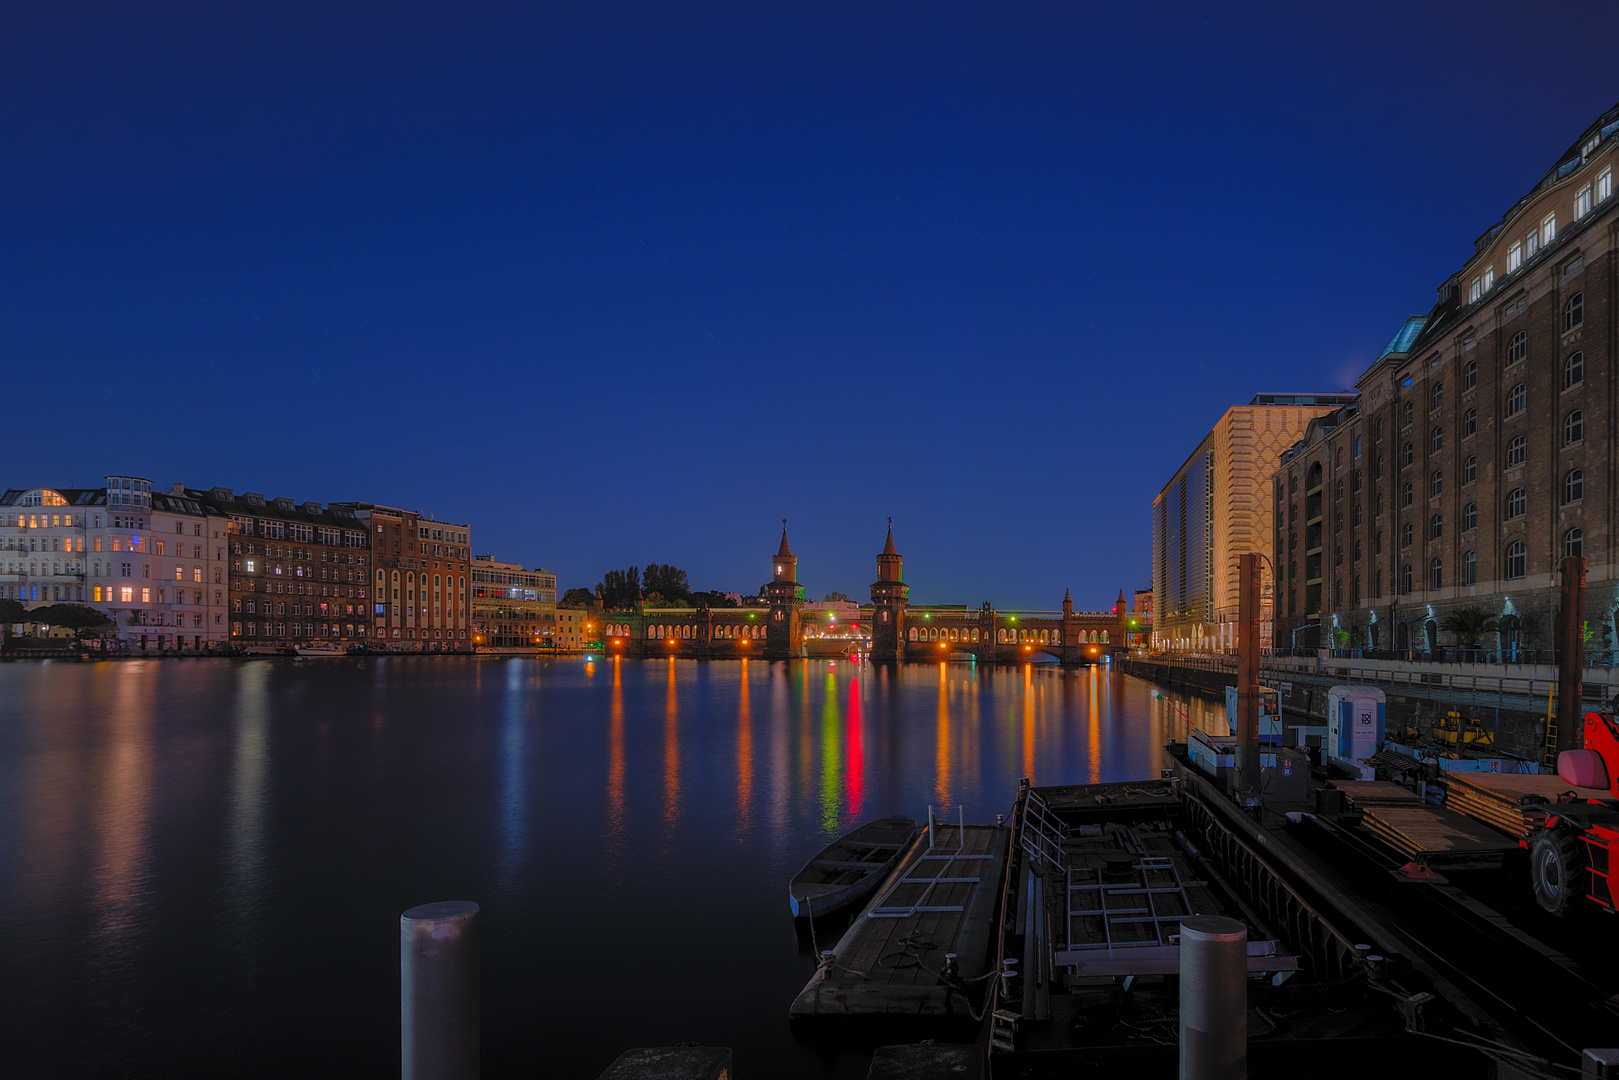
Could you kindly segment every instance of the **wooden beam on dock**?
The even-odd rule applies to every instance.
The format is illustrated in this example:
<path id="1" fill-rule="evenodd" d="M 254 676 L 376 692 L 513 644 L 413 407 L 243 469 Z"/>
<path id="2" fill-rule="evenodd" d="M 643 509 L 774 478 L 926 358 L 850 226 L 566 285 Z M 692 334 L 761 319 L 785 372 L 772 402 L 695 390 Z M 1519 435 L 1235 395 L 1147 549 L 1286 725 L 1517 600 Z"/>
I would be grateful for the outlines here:
<path id="1" fill-rule="evenodd" d="M 599 1076 L 597 1080 L 732 1080 L 732 1051 L 728 1048 L 679 1046 L 635 1049 L 624 1052 Z"/>

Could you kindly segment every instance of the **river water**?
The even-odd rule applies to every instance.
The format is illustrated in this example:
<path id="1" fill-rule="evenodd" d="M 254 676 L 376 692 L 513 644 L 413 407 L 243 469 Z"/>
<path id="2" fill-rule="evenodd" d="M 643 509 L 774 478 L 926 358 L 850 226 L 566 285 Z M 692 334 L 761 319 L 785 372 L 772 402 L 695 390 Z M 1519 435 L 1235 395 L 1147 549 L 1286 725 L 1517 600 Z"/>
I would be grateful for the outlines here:
<path id="1" fill-rule="evenodd" d="M 815 966 L 789 917 L 785 884 L 807 857 L 859 820 L 896 813 L 922 818 L 930 805 L 984 823 L 1010 808 L 1020 776 L 1048 785 L 1157 776 L 1164 744 L 1211 708 L 1106 669 L 917 665 L 879 670 L 846 662 L 590 661 L 578 657 L 34 662 L 0 664 L 0 1076 L 398 1076 L 398 913 L 424 901 L 471 898 L 482 905 L 484 1074 L 593 1078 L 624 1048 L 693 1041 L 733 1047 L 740 1077 L 864 1077 L 865 1054 L 800 1041 L 786 1024 L 787 1007 Z"/>

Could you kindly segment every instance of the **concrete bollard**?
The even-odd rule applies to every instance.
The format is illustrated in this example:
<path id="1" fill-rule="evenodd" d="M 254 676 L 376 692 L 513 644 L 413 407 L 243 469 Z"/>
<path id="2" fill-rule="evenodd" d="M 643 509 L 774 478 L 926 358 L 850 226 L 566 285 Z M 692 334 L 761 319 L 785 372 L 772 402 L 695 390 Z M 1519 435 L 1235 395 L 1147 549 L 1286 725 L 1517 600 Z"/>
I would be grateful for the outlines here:
<path id="1" fill-rule="evenodd" d="M 401 1017 L 402 1080 L 476 1080 L 480 1072 L 480 1034 L 478 904 L 468 901 L 428 903 L 408 910 L 400 916 Z"/>
<path id="2" fill-rule="evenodd" d="M 1180 982 L 1179 999 L 1180 1032 L 1179 1045 L 1179 1075 L 1182 1080 L 1243 1080 L 1246 1076 L 1246 1009 L 1247 933 L 1243 922 L 1219 916 L 1191 916 L 1180 920 L 1179 957 Z"/>

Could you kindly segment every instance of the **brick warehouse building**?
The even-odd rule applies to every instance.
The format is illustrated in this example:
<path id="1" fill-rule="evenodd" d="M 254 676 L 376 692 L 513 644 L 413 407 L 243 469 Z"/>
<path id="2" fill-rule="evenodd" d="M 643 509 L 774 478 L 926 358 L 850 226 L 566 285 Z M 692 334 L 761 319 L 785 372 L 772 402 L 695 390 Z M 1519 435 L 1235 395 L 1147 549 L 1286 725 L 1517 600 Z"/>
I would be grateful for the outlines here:
<path id="1" fill-rule="evenodd" d="M 354 515 L 368 531 L 373 559 L 372 647 L 397 651 L 462 652 L 472 650 L 469 580 L 469 526 L 436 521 L 415 511 L 364 503 L 335 503 L 332 509 Z"/>
<path id="2" fill-rule="evenodd" d="M 1439 300 L 1427 315 L 1410 318 L 1388 350 L 1357 380 L 1358 399 L 1313 423 L 1273 475 L 1273 559 L 1278 579 L 1278 644 L 1423 650 L 1455 644 L 1439 626 L 1451 610 L 1478 605 L 1501 620 L 1501 649 L 1553 649 L 1559 561 L 1567 554 L 1586 558 L 1591 650 L 1615 649 L 1619 578 L 1615 549 L 1619 374 L 1615 357 L 1616 241 L 1619 237 L 1612 173 L 1619 158 L 1619 106 L 1590 125 L 1538 184 L 1475 242 L 1474 252 L 1438 287 Z"/>
<path id="3" fill-rule="evenodd" d="M 268 499 L 257 493 L 234 494 L 230 488 L 217 487 L 209 490 L 186 489 L 186 495 L 228 519 L 230 640 L 240 646 L 294 647 L 301 644 L 327 643 L 345 645 L 367 643 L 370 562 L 365 525 L 339 507 L 324 509 L 316 502 L 298 503 L 287 497 Z"/>

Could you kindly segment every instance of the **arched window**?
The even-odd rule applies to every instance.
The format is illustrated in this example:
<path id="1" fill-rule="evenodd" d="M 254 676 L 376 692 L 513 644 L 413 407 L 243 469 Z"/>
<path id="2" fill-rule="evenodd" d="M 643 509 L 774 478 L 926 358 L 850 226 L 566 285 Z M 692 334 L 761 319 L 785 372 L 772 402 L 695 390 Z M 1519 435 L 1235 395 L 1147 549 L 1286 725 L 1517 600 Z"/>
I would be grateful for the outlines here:
<path id="1" fill-rule="evenodd" d="M 1523 435 L 1519 435 L 1512 438 L 1508 444 L 1506 454 L 1506 467 L 1511 468 L 1525 464 L 1527 460 L 1527 438 Z"/>
<path id="2" fill-rule="evenodd" d="M 1506 578 L 1511 579 L 1521 579 L 1526 577 L 1527 565 L 1526 546 L 1524 541 L 1518 540 L 1511 543 L 1507 546 L 1505 554 L 1506 570 Z"/>
<path id="3" fill-rule="evenodd" d="M 1468 531 L 1476 528 L 1477 524 L 1477 509 L 1476 504 L 1470 502 L 1464 506 L 1462 514 L 1462 526 L 1463 531 Z"/>
<path id="4" fill-rule="evenodd" d="M 1464 439 L 1472 436 L 1476 434 L 1477 426 L 1477 410 L 1471 408 L 1465 411 L 1462 421 L 1462 436 Z"/>
<path id="5" fill-rule="evenodd" d="M 1442 586 L 1442 559 L 1435 557 L 1430 563 L 1429 586 L 1430 590 L 1439 590 Z"/>
<path id="6" fill-rule="evenodd" d="M 646 633 L 646 637 L 649 639 L 655 639 L 658 635 L 656 626 L 648 626 Z"/>
<path id="7" fill-rule="evenodd" d="M 1506 505 L 1506 518 L 1513 519 L 1524 516 L 1527 512 L 1527 500 L 1525 488 L 1516 488 L 1508 493 Z"/>
<path id="8" fill-rule="evenodd" d="M 1464 461 L 1462 468 L 1462 482 L 1464 485 L 1474 483 L 1477 478 L 1477 457 L 1469 455 Z"/>
<path id="9" fill-rule="evenodd" d="M 1409 481 L 1402 486 L 1402 506 L 1411 506 L 1414 500 L 1413 486 Z"/>
<path id="10" fill-rule="evenodd" d="M 1306 481 L 1306 490 L 1308 491 L 1320 486 L 1322 482 L 1322 468 L 1321 463 L 1317 462 L 1312 464 L 1308 471 Z"/>
<path id="11" fill-rule="evenodd" d="M 1443 383 L 1436 382 L 1432 386 L 1430 394 L 1431 400 L 1431 408 L 1436 409 L 1441 408 L 1443 404 Z"/>
<path id="12" fill-rule="evenodd" d="M 1477 364 L 1476 360 L 1470 360 L 1463 366 L 1462 377 L 1463 391 L 1475 388 L 1477 383 Z"/>
<path id="13" fill-rule="evenodd" d="M 1526 331 L 1519 331 L 1510 339 L 1506 356 L 1506 364 L 1509 366 L 1524 359 L 1527 351 L 1527 336 Z"/>
<path id="14" fill-rule="evenodd" d="M 1103 630 L 1101 633 L 1101 639 L 1102 643 L 1109 643 L 1110 640 L 1109 635 L 1109 631 Z"/>
<path id="15" fill-rule="evenodd" d="M 1437 496 L 1443 493 L 1443 470 L 1435 470 L 1431 475 L 1429 496 Z"/>
<path id="16" fill-rule="evenodd" d="M 1441 514 L 1435 514 L 1430 519 L 1429 539 L 1438 539 L 1442 538 L 1443 532 L 1443 519 Z"/>
<path id="17" fill-rule="evenodd" d="M 1582 352 L 1576 352 L 1568 357 L 1565 361 L 1564 369 L 1563 388 L 1567 389 L 1583 383 L 1584 371 L 1584 360 Z"/>
<path id="18" fill-rule="evenodd" d="M 1563 331 L 1568 332 L 1583 324 L 1583 293 L 1574 293 L 1564 304 Z"/>
<path id="19" fill-rule="evenodd" d="M 1583 530 L 1575 526 L 1564 533 L 1564 557 L 1583 557 Z"/>
<path id="20" fill-rule="evenodd" d="M 1411 465 L 1414 458 L 1413 443 L 1407 442 L 1402 445 L 1400 460 L 1401 467 L 1407 467 Z"/>
<path id="21" fill-rule="evenodd" d="M 1567 504 L 1583 500 L 1583 470 L 1576 468 L 1568 471 L 1565 475 L 1563 489 L 1563 503 Z"/>
<path id="22" fill-rule="evenodd" d="M 1443 427 L 1435 427 L 1431 433 L 1431 449 L 1434 451 L 1439 451 L 1443 449 L 1444 443 Z"/>
<path id="23" fill-rule="evenodd" d="M 1464 555 L 1463 566 L 1463 585 L 1476 585 L 1477 575 L 1477 555 L 1475 551 L 1469 551 Z"/>
<path id="24" fill-rule="evenodd" d="M 1403 594 L 1412 592 L 1412 567 L 1410 563 L 1402 564 L 1400 578 L 1400 592 Z"/>
<path id="25" fill-rule="evenodd" d="M 1566 446 L 1583 441 L 1583 410 L 1573 410 L 1566 415 L 1563 423 L 1564 445 Z"/>
<path id="26" fill-rule="evenodd" d="M 1408 521 L 1402 524 L 1400 532 L 1400 545 L 1402 548 L 1411 546 L 1414 535 L 1414 528 L 1412 523 Z"/>
<path id="27" fill-rule="evenodd" d="M 1527 393 L 1525 383 L 1520 383 L 1514 385 L 1508 392 L 1506 399 L 1505 415 L 1512 416 L 1525 410 L 1527 403 Z"/>

